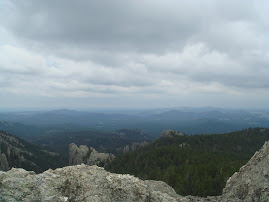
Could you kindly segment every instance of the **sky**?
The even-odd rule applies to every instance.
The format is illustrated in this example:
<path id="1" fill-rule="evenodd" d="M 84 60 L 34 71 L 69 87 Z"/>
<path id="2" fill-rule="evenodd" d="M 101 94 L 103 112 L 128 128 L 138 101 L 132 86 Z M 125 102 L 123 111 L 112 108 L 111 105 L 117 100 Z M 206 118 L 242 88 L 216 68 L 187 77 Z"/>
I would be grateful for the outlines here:
<path id="1" fill-rule="evenodd" d="M 237 108 L 268 108 L 269 92 L 269 1 L 240 0 L 236 1 L 230 0 L 221 1 L 209 0 L 135 0 L 115 0 L 111 1 L 103 0 L 45 0 L 0 0 L 0 109 L 77 108 L 146 108 L 191 106 L 195 107 L 206 106 Z"/>

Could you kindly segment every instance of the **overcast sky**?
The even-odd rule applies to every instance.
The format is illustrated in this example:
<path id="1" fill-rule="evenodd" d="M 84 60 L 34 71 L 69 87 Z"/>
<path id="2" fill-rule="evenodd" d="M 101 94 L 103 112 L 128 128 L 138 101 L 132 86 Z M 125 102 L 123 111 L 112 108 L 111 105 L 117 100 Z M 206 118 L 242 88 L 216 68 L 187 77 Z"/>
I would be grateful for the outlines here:
<path id="1" fill-rule="evenodd" d="M 269 1 L 233 0 L 218 1 L 214 0 L 146 0 L 89 0 L 0 0 L 0 109 L 15 108 L 51 108 L 158 107 L 199 106 L 268 108 L 269 94 Z"/>

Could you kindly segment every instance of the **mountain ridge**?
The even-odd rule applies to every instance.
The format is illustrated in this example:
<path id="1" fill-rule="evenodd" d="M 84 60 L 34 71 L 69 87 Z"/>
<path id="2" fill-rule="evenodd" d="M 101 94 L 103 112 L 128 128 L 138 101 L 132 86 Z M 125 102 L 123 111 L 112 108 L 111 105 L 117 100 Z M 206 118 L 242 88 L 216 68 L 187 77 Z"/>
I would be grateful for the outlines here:
<path id="1" fill-rule="evenodd" d="M 63 166 L 63 161 L 60 155 L 54 152 L 46 150 L 43 148 L 36 145 L 30 143 L 13 135 L 9 134 L 4 131 L 0 131 L 0 170 L 8 170 L 13 167 L 22 167 L 28 170 L 32 170 L 38 173 L 46 170 L 50 168 L 54 168 L 54 169 L 58 167 Z"/>
<path id="2" fill-rule="evenodd" d="M 224 186 L 227 179 L 230 176 L 249 160 L 254 153 L 261 147 L 264 142 L 269 140 L 269 130 L 264 128 L 250 128 L 248 129 L 223 134 L 207 135 L 200 135 L 188 136 L 172 130 L 165 131 L 160 138 L 154 141 L 141 149 L 118 156 L 105 168 L 109 171 L 124 174 L 128 173 L 145 180 L 159 180 L 164 181 L 174 188 L 178 194 L 185 195 L 196 195 L 200 196 L 215 195 L 219 195 Z"/>

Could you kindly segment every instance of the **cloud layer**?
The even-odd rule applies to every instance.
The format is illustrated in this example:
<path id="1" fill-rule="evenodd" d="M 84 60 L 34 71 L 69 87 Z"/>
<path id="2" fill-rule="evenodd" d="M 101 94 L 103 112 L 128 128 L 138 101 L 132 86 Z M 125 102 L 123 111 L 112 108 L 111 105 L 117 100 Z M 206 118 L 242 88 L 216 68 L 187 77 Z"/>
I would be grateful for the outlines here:
<path id="1" fill-rule="evenodd" d="M 269 6 L 267 1 L 232 1 L 218 2 L 212 0 L 200 1 L 176 1 L 172 0 L 164 1 L 153 0 L 145 1 L 106 1 L 102 0 L 90 1 L 79 0 L 75 1 L 3 0 L 0 5 L 0 93 L 6 98 L 1 101 L 3 106 L 11 107 L 17 103 L 8 101 L 20 96 L 20 106 L 36 105 L 43 108 L 46 104 L 39 105 L 41 100 L 49 100 L 48 107 L 61 107 L 65 103 L 69 103 L 64 107 L 119 106 L 131 107 L 195 105 L 234 106 L 257 107 L 266 107 L 265 100 L 269 98 L 269 45 L 268 41 L 269 29 L 267 21 L 269 17 L 265 8 Z"/>

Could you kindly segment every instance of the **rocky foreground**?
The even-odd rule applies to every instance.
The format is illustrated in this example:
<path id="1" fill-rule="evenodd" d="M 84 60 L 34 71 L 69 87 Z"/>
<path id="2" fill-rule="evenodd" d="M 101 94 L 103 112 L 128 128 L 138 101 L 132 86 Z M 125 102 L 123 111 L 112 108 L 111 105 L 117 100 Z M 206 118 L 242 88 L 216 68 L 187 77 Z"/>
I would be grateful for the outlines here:
<path id="1" fill-rule="evenodd" d="M 144 181 L 129 175 L 114 174 L 106 171 L 102 168 L 95 166 L 82 165 L 70 166 L 53 170 L 48 170 L 38 175 L 31 171 L 26 171 L 23 169 L 13 169 L 7 172 L 0 171 L 0 201 L 92 201 L 183 201 L 269 201 L 269 142 L 266 142 L 260 151 L 255 153 L 251 160 L 229 179 L 223 191 L 223 195 L 216 197 L 201 198 L 190 196 L 185 197 L 177 195 L 173 189 L 163 182 L 157 181 Z"/>

